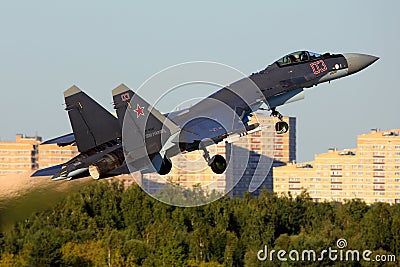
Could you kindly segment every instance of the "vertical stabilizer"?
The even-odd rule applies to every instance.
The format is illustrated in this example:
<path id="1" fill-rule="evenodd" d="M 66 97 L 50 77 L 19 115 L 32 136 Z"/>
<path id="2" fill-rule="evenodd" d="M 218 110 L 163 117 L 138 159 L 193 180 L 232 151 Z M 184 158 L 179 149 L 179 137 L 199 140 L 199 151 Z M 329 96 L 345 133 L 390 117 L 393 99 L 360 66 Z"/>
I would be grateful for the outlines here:
<path id="1" fill-rule="evenodd" d="M 172 135 L 180 131 L 180 128 L 168 118 L 162 114 L 145 100 L 131 90 L 126 85 L 121 84 L 112 91 L 114 104 L 121 127 L 124 122 L 129 124 L 127 127 L 122 127 L 130 134 L 124 135 L 126 147 L 129 151 L 134 152 L 135 157 L 143 157 L 154 153 L 158 153 L 163 147 L 165 148 L 163 143 Z"/>
<path id="2" fill-rule="evenodd" d="M 74 85 L 65 91 L 64 95 L 66 107 L 79 151 L 84 152 L 90 149 L 107 142 L 121 137 L 121 130 L 118 121 L 115 117 L 76 86 Z"/>

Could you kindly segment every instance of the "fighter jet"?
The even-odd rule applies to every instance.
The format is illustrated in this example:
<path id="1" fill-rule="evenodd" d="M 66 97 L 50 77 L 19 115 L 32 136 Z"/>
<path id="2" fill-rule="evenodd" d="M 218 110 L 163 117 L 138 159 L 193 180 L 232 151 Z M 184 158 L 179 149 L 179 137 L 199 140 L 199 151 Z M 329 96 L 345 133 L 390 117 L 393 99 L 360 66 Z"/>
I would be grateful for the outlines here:
<path id="1" fill-rule="evenodd" d="M 76 144 L 80 154 L 63 164 L 35 171 L 32 176 L 52 176 L 53 180 L 72 179 L 90 175 L 95 179 L 99 179 L 135 171 L 154 171 L 162 175 L 168 174 L 172 167 L 170 158 L 180 153 L 202 150 L 204 158 L 214 173 L 221 174 L 226 170 L 227 164 L 226 159 L 221 155 L 210 156 L 207 147 L 225 140 L 234 135 L 242 135 L 260 128 L 258 124 L 249 124 L 252 113 L 260 109 L 268 110 L 279 120 L 275 125 L 276 133 L 283 134 L 288 131 L 288 125 L 276 108 L 282 105 L 303 99 L 305 89 L 353 74 L 367 67 L 380 58 L 363 54 L 321 54 L 305 51 L 299 51 L 284 56 L 262 70 L 228 85 L 188 108 L 181 110 L 163 114 L 126 86 L 122 84 L 112 91 L 114 106 L 118 117 L 114 116 L 74 85 L 63 93 L 73 133 L 46 141 L 42 145 L 55 143 L 61 146 Z"/>

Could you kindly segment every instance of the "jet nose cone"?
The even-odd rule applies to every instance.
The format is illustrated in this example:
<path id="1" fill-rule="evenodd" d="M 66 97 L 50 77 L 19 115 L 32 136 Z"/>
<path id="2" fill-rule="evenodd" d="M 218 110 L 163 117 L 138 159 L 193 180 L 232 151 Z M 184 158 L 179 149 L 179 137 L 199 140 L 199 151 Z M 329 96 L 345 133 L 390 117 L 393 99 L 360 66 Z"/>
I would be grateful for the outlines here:
<path id="1" fill-rule="evenodd" d="M 343 54 L 343 55 L 346 59 L 348 64 L 348 70 L 349 68 L 348 74 L 352 74 L 357 72 L 367 67 L 379 59 L 379 57 L 364 54 L 348 53 L 347 54 Z"/>

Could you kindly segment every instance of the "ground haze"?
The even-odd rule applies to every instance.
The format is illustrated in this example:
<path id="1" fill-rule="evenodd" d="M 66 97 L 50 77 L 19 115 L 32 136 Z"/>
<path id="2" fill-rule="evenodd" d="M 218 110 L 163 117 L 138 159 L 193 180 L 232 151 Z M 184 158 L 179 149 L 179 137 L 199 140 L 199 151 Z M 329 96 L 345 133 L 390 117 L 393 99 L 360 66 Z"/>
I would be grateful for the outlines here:
<path id="1" fill-rule="evenodd" d="M 21 174 L 13 174 L 0 177 L 0 231 L 9 229 L 15 222 L 28 218 L 31 213 L 45 210 L 51 208 L 58 202 L 71 192 L 76 191 L 85 184 L 93 180 L 89 178 L 85 178 L 73 181 L 53 181 L 48 177 L 30 177 L 31 173 L 29 171 Z"/>

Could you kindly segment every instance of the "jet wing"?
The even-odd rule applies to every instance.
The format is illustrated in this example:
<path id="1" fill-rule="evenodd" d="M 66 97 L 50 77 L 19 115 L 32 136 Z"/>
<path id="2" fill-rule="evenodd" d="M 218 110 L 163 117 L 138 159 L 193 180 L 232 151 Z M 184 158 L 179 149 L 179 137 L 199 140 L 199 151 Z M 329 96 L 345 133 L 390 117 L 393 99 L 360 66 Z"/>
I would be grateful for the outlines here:
<path id="1" fill-rule="evenodd" d="M 227 134 L 229 130 L 220 123 L 212 119 L 206 118 L 195 118 L 188 123 L 184 125 L 180 134 L 179 141 L 185 143 L 190 143 L 197 142 L 201 141 L 205 139 L 214 139 L 222 140 Z"/>
<path id="2" fill-rule="evenodd" d="M 244 78 L 222 89 L 211 95 L 189 108 L 176 112 L 172 112 L 167 115 L 170 119 L 182 129 L 180 136 L 179 141 L 185 143 L 191 143 L 206 139 L 221 140 L 232 133 L 239 133 L 246 132 L 247 123 L 252 112 L 257 110 L 262 104 L 266 102 L 264 96 L 257 86 L 249 78 Z"/>
<path id="3" fill-rule="evenodd" d="M 222 103 L 212 98 L 207 98 L 191 108 L 189 108 L 187 112 L 179 114 L 170 113 L 170 119 L 179 126 L 182 130 L 180 134 L 179 141 L 183 143 L 191 143 L 204 140 L 205 139 L 212 139 L 218 142 L 233 133 L 243 133 L 247 131 L 246 128 L 248 126 L 249 116 L 251 117 L 252 109 L 246 105 L 232 107 Z M 261 101 L 258 105 L 262 105 Z"/>

